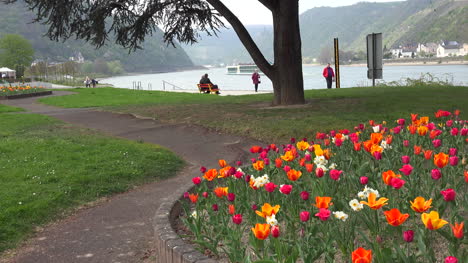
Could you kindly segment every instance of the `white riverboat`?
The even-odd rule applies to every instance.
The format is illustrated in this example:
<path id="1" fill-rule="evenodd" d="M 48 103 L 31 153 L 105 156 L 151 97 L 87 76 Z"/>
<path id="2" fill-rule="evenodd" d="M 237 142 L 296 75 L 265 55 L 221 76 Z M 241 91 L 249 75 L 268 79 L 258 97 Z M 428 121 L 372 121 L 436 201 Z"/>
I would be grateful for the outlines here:
<path id="1" fill-rule="evenodd" d="M 240 75 L 249 75 L 254 73 L 256 71 L 254 70 L 259 70 L 260 75 L 261 73 L 261 72 L 255 64 L 238 64 L 240 65 L 228 66 L 226 67 L 227 73 L 227 74 Z"/>

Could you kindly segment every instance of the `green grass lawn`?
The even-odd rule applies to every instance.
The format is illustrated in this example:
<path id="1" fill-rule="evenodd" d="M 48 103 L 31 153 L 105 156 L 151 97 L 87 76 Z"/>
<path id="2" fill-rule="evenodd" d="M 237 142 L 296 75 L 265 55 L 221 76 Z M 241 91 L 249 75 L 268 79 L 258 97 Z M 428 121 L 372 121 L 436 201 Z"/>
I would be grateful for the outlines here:
<path id="1" fill-rule="evenodd" d="M 23 109 L 16 107 L 8 106 L 1 104 L 0 105 L 0 113 L 10 112 L 14 112 L 23 111 Z"/>
<path id="2" fill-rule="evenodd" d="M 73 208 L 107 195 L 128 190 L 136 185 L 174 175 L 183 166 L 183 161 L 167 150 L 156 146 L 108 137 L 92 131 L 71 126 L 44 116 L 32 114 L 10 114 L 2 113 L 0 119 L 0 252 L 13 247 L 26 238 L 36 227 L 64 216 Z"/>
<path id="3" fill-rule="evenodd" d="M 291 137 L 312 137 L 316 131 L 326 131 L 334 129 L 352 129 L 357 123 L 366 123 L 371 119 L 377 121 L 392 121 L 398 118 L 409 118 L 410 113 L 417 113 L 428 116 L 433 117 L 433 113 L 439 109 L 449 110 L 460 109 L 462 118 L 468 118 L 468 87 L 438 86 L 424 86 L 412 87 L 375 87 L 349 88 L 325 90 L 309 90 L 305 92 L 308 104 L 299 106 L 281 107 L 269 107 L 272 100 L 272 94 L 236 96 L 219 96 L 200 94 L 177 93 L 153 91 L 138 91 L 108 88 L 98 89 L 77 89 L 78 95 L 40 99 L 45 103 L 58 106 L 70 107 L 111 106 L 112 110 L 135 113 L 156 118 L 164 122 L 197 124 L 224 132 L 235 133 L 268 142 L 285 142 Z"/>

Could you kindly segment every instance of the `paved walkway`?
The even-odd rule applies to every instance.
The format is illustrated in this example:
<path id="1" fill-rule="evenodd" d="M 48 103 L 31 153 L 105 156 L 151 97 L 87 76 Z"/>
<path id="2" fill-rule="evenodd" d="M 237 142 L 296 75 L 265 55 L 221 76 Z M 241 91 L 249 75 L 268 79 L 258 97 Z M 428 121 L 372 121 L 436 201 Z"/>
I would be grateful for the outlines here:
<path id="1" fill-rule="evenodd" d="M 188 164 L 186 168 L 175 177 L 162 181 L 148 184 L 123 194 L 119 194 L 102 201 L 91 207 L 79 210 L 74 215 L 46 227 L 14 252 L 7 258 L 0 261 L 7 262 L 134 262 L 158 261 L 152 245 L 154 236 L 152 225 L 152 219 L 160 203 L 160 199 L 168 197 L 178 198 L 171 193 L 176 189 L 185 188 L 191 185 L 191 177 L 199 175 L 199 166 L 216 167 L 218 158 L 222 158 L 232 163 L 237 160 L 245 160 L 249 147 L 259 143 L 237 136 L 226 135 L 210 132 L 202 128 L 183 125 L 166 125 L 153 120 L 136 118 L 132 116 L 100 111 L 95 109 L 65 109 L 48 106 L 36 103 L 36 98 L 1 101 L 1 103 L 24 108 L 31 112 L 52 116 L 65 122 L 101 131 L 109 135 L 158 144 L 168 148 L 185 159 Z M 55 91 L 53 96 L 71 94 L 65 91 Z"/>

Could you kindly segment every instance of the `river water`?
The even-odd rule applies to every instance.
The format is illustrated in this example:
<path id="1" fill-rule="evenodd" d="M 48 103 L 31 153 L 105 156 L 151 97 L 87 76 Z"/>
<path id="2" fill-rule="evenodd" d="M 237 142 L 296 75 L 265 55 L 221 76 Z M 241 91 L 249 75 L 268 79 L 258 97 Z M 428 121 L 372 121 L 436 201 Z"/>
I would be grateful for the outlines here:
<path id="1" fill-rule="evenodd" d="M 112 77 L 100 80 L 100 83 L 112 84 L 116 87 L 132 89 L 135 85 L 140 84 L 142 89 L 163 90 L 181 89 L 190 90 L 197 90 L 196 85 L 203 74 L 208 73 L 210 78 L 213 83 L 218 84 L 221 90 L 253 90 L 253 86 L 250 75 L 226 75 L 226 68 L 211 68 L 209 69 L 197 70 L 178 72 Z M 416 79 L 427 73 L 436 78 L 442 81 L 448 81 L 456 85 L 468 86 L 468 65 L 420 65 L 384 66 L 383 73 L 383 80 L 375 80 L 378 82 L 400 81 L 406 78 Z M 341 66 L 340 69 L 341 88 L 364 86 L 372 86 L 372 81 L 367 79 L 367 66 Z M 304 89 L 321 89 L 326 88 L 326 82 L 322 76 L 323 66 L 319 66 L 303 65 L 304 85 Z M 272 91 L 272 83 L 266 76 L 262 75 L 259 90 L 266 91 Z"/>

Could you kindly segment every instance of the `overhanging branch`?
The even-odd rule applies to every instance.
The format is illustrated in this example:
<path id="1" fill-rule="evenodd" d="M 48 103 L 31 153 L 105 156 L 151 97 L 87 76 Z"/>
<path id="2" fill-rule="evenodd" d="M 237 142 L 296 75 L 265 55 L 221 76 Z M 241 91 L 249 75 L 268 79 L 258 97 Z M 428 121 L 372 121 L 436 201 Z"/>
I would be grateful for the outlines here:
<path id="1" fill-rule="evenodd" d="M 207 0 L 207 2 L 213 6 L 231 25 L 235 31 L 241 41 L 246 48 L 249 53 L 254 61 L 261 71 L 271 79 L 273 76 L 273 68 L 271 64 L 267 61 L 262 53 L 244 26 L 236 16 L 219 0 Z M 265 2 L 271 2 L 266 0 L 262 0 Z"/>

